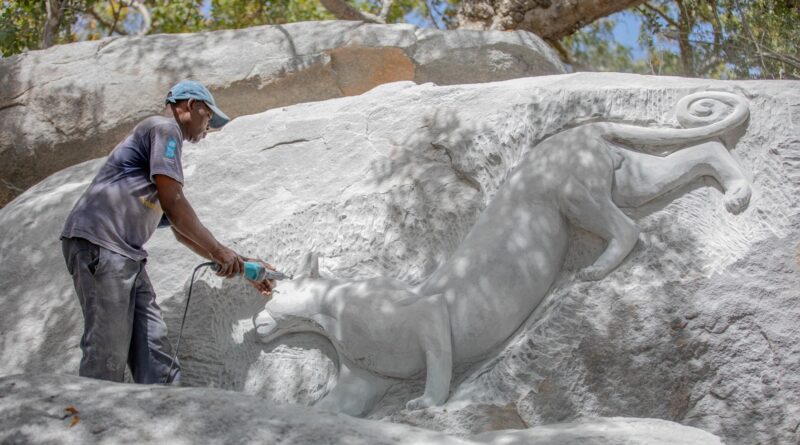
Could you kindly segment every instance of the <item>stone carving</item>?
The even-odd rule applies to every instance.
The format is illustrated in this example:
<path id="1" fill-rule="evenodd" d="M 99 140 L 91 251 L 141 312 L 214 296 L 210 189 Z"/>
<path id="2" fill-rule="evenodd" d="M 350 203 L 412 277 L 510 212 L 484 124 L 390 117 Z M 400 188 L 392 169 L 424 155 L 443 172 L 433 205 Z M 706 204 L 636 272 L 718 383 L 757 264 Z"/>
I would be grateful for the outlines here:
<path id="1" fill-rule="evenodd" d="M 714 139 L 747 122 L 750 107 L 742 96 L 723 92 L 702 92 L 685 96 L 676 106 L 677 119 L 684 128 L 650 128 L 620 123 L 602 122 L 583 124 L 553 135 L 530 149 L 506 180 L 451 258 L 417 287 L 386 277 L 353 282 L 320 278 L 316 257 L 308 256 L 304 277 L 278 287 L 280 291 L 253 320 L 258 334 L 263 342 L 270 342 L 283 335 L 296 332 L 317 332 L 329 339 L 338 352 L 340 370 L 337 384 L 317 405 L 355 415 L 366 414 L 387 388 L 376 376 L 409 379 L 425 374 L 426 382 L 423 395 L 406 403 L 410 410 L 444 403 L 448 399 L 453 365 L 481 360 L 508 339 L 542 301 L 561 269 L 568 244 L 568 221 L 603 238 L 608 243 L 599 258 L 577 274 L 582 279 L 599 280 L 616 268 L 636 245 L 640 229 L 619 207 L 638 207 L 703 176 L 713 177 L 724 189 L 726 210 L 735 214 L 744 210 L 750 201 L 750 183 L 723 143 Z M 668 156 L 656 156 L 634 150 L 638 146 L 660 147 L 672 151 Z"/>

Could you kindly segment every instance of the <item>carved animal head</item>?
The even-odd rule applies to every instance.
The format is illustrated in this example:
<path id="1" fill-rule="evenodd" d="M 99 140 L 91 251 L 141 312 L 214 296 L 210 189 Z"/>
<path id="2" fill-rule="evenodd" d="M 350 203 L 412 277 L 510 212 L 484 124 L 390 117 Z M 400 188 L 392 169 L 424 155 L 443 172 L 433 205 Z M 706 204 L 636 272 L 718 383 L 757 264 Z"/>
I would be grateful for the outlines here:
<path id="1" fill-rule="evenodd" d="M 293 332 L 310 331 L 318 331 L 311 317 L 314 313 L 312 293 L 315 286 L 308 284 L 309 279 L 296 279 L 292 282 L 281 284 L 276 288 L 279 292 L 266 304 L 264 310 L 254 316 L 253 321 L 257 334 L 261 342 L 267 343 L 279 337 Z"/>
<path id="2" fill-rule="evenodd" d="M 253 317 L 254 326 L 261 342 L 268 343 L 281 336 L 296 332 L 315 332 L 322 333 L 324 328 L 314 321 L 313 316 L 319 313 L 318 309 L 320 296 L 323 295 L 328 284 L 319 279 L 318 264 L 318 259 L 315 254 L 309 253 L 295 279 L 278 285 L 272 299 L 266 303 L 264 310 Z"/>

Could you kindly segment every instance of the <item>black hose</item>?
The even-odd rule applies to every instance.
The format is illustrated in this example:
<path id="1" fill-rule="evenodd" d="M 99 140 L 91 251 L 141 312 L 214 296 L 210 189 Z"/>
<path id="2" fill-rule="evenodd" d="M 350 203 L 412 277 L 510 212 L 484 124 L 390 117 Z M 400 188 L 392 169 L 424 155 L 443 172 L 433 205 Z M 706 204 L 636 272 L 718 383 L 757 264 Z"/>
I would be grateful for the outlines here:
<path id="1" fill-rule="evenodd" d="M 167 383 L 169 379 L 175 363 L 180 345 L 182 336 L 191 296 L 193 284 L 195 280 L 195 276 L 198 270 L 204 267 L 212 267 L 218 265 L 214 262 L 206 262 L 195 267 L 191 277 L 189 289 L 188 290 L 186 304 L 182 319 L 177 342 L 170 366 L 163 383 Z"/>

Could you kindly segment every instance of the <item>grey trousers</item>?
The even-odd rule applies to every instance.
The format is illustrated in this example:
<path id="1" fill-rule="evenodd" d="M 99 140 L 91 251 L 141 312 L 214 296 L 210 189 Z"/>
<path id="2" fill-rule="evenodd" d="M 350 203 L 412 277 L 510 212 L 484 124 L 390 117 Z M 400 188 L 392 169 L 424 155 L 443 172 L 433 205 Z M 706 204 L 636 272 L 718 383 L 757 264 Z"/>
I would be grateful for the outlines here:
<path id="1" fill-rule="evenodd" d="M 156 301 L 152 286 L 145 270 L 145 261 L 136 261 L 94 244 L 82 238 L 64 238 L 62 242 L 62 250 L 80 302 L 84 318 L 84 331 L 80 344 L 83 354 L 78 375 L 122 383 L 126 364 L 130 367 L 133 380 L 138 383 L 178 383 L 180 379 L 180 368 L 177 361 L 168 377 L 172 351 L 167 336 L 167 329 Z"/>

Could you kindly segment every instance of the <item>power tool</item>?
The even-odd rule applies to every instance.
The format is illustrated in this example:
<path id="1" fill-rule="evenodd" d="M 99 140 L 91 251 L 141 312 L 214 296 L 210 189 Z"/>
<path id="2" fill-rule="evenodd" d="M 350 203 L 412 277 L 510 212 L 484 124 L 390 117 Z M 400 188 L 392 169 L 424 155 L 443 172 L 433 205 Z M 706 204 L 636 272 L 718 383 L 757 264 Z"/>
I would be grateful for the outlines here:
<path id="1" fill-rule="evenodd" d="M 243 274 L 246 279 L 258 282 L 266 279 L 271 280 L 277 280 L 292 279 L 292 275 L 287 275 L 281 272 L 268 269 L 260 263 L 254 262 L 244 262 L 244 270 Z M 215 263 L 211 263 L 211 266 L 214 271 L 218 271 L 221 267 Z"/>
<path id="2" fill-rule="evenodd" d="M 266 268 L 261 263 L 253 262 L 244 262 L 244 269 L 242 274 L 246 279 L 257 282 L 265 280 L 276 280 L 293 279 L 293 275 L 288 275 L 284 273 Z M 169 379 L 177 357 L 190 301 L 193 284 L 195 280 L 196 271 L 204 267 L 211 267 L 215 272 L 220 270 L 220 265 L 214 262 L 206 262 L 197 266 L 193 272 L 190 281 L 190 285 L 187 294 L 187 301 L 182 319 L 175 351 L 173 355 L 169 369 L 164 379 L 165 384 Z"/>

